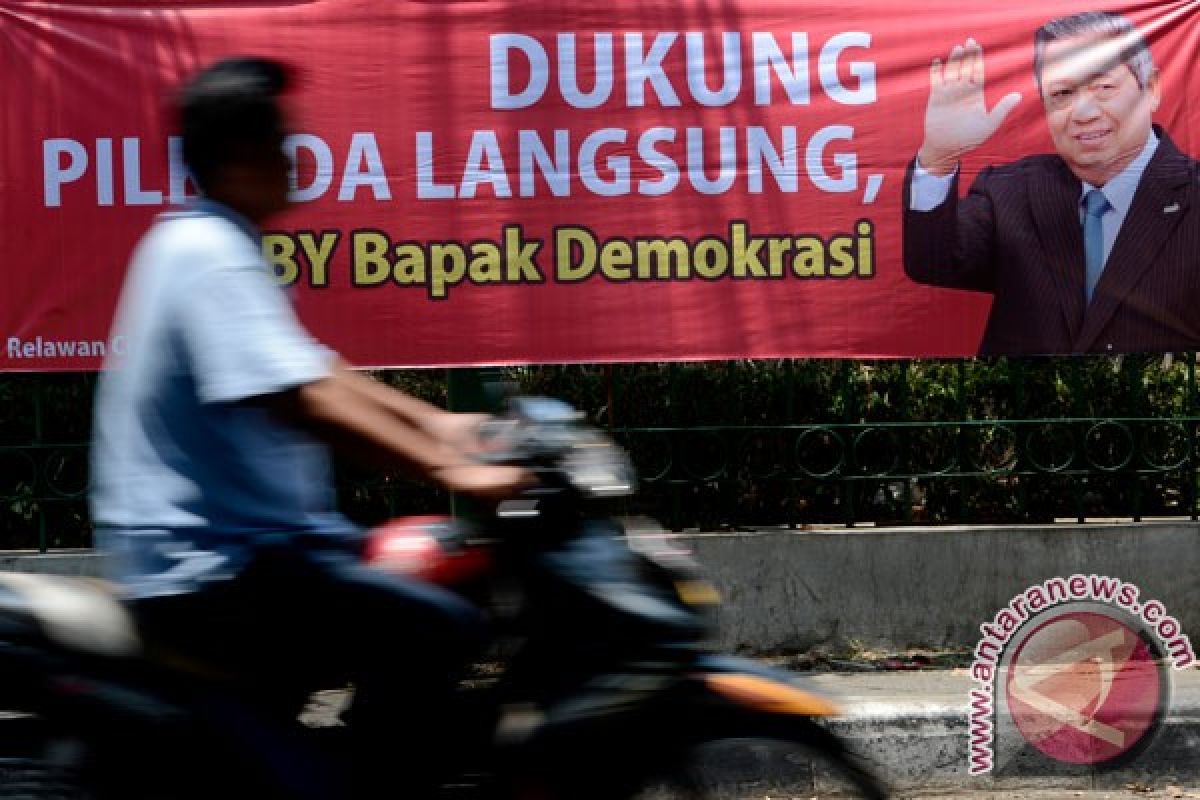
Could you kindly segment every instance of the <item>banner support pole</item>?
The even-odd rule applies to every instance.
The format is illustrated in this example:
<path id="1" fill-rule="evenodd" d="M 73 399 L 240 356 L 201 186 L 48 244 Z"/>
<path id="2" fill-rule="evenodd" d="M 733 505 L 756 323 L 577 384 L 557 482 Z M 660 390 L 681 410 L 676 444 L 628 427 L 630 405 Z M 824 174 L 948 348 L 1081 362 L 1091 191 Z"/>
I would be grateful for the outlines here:
<path id="1" fill-rule="evenodd" d="M 487 368 L 451 368 L 446 370 L 447 392 L 447 406 L 450 411 L 492 413 L 496 412 L 499 398 L 490 395 L 487 389 L 487 385 L 504 380 L 503 371 L 495 366 Z M 452 493 L 450 499 L 452 516 L 470 519 L 475 516 L 475 506 L 468 498 Z"/>

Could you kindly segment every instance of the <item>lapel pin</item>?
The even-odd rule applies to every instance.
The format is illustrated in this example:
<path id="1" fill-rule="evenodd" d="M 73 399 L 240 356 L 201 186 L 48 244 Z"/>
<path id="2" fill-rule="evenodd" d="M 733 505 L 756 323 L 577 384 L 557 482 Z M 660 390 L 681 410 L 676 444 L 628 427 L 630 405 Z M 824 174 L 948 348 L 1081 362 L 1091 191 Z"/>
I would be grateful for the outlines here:
<path id="1" fill-rule="evenodd" d="M 1179 203 L 1176 202 L 1164 207 L 1162 211 L 1165 214 L 1170 214 L 1178 212 L 1181 208 Z"/>

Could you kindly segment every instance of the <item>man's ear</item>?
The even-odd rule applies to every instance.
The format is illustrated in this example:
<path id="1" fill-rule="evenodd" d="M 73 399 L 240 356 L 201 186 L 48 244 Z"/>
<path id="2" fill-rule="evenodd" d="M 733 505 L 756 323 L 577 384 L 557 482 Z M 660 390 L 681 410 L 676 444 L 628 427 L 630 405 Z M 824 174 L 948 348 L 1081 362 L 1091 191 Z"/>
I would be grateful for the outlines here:
<path id="1" fill-rule="evenodd" d="M 1160 72 L 1156 67 L 1151 73 L 1147 80 L 1145 88 L 1152 112 L 1157 110 L 1161 101 L 1161 87 Z"/>

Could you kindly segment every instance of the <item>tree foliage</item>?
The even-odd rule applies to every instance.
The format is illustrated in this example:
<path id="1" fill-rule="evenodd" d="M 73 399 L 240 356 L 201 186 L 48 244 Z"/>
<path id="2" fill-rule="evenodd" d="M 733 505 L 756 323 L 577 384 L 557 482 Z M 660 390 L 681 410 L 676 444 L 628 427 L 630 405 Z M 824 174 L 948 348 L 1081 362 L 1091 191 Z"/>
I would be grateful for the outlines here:
<path id="1" fill-rule="evenodd" d="M 1193 359 L 1159 355 L 1139 357 L 894 361 L 767 360 L 688 363 L 511 367 L 497 372 L 519 391 L 561 397 L 629 446 L 643 479 L 642 491 L 627 511 L 652 514 L 678 527 L 867 522 L 1023 522 L 1075 517 L 1189 514 L 1195 503 L 1196 397 Z M 0 548 L 87 546 L 90 532 L 86 509 L 86 454 L 95 376 L 78 374 L 12 374 L 0 377 Z M 370 523 L 398 513 L 422 513 L 448 509 L 448 498 L 398 477 L 339 465 L 339 494 L 342 507 L 359 522 Z M 376 377 L 444 407 L 448 401 L 446 373 L 440 369 L 375 372 Z"/>

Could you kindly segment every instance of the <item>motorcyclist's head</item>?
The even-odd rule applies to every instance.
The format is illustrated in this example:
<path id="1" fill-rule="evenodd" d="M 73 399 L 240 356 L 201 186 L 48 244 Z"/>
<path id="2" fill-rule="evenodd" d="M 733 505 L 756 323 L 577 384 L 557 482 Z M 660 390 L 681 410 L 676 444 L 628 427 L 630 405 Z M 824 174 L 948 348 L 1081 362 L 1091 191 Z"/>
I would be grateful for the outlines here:
<path id="1" fill-rule="evenodd" d="M 290 164 L 283 150 L 286 127 L 279 99 L 290 83 L 290 69 L 280 62 L 254 57 L 239 57 L 222 60 L 201 71 L 182 88 L 178 100 L 183 146 L 183 158 L 196 184 L 205 195 L 229 206 L 256 223 L 286 207 Z"/>

